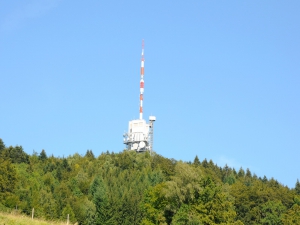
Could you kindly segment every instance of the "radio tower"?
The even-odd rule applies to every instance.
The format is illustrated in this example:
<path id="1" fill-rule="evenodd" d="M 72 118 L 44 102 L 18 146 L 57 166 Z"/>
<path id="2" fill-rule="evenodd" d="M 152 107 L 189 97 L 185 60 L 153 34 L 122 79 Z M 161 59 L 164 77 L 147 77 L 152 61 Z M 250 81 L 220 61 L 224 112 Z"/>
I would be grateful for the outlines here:
<path id="1" fill-rule="evenodd" d="M 141 69 L 140 74 L 141 72 L 140 83 L 140 102 L 139 119 L 129 121 L 129 123 L 128 132 L 123 135 L 124 139 L 123 142 L 128 150 L 134 150 L 138 152 L 141 152 L 150 151 L 150 154 L 153 150 L 153 127 L 155 120 L 156 122 L 156 117 L 154 116 L 150 116 L 149 119 L 149 124 L 147 124 L 145 120 L 143 118 L 143 105 L 144 83 L 144 39 L 142 42 L 141 65 Z"/>
<path id="2" fill-rule="evenodd" d="M 141 62 L 141 71 L 140 88 L 140 114 L 139 119 L 142 120 L 143 116 L 143 101 L 144 85 L 144 40 L 142 41 L 142 45 Z"/>

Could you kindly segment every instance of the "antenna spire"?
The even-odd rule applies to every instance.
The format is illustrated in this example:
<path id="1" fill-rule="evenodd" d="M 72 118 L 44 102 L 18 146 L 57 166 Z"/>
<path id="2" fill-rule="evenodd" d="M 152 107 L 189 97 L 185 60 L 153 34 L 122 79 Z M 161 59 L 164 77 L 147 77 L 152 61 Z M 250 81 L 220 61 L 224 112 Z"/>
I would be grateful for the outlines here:
<path id="1" fill-rule="evenodd" d="M 142 45 L 141 62 L 141 71 L 140 88 L 140 114 L 139 119 L 141 120 L 143 117 L 143 101 L 144 85 L 144 40 L 142 40 Z"/>
<path id="2" fill-rule="evenodd" d="M 144 83 L 144 39 L 142 42 L 141 64 L 140 81 L 140 102 L 139 119 L 137 119 L 129 121 L 128 132 L 123 134 L 124 139 L 123 142 L 128 150 L 134 150 L 138 152 L 141 152 L 150 151 L 150 155 L 153 150 L 153 130 L 154 122 L 156 121 L 156 117 L 154 116 L 150 116 L 149 119 L 149 123 L 145 122 L 147 121 L 143 119 L 143 105 Z"/>

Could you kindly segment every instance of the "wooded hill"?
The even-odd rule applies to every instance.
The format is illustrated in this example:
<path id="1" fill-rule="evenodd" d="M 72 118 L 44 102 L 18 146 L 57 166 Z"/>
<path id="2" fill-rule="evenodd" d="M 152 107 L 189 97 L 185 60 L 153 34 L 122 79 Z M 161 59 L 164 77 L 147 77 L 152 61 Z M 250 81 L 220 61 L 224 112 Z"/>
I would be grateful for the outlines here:
<path id="1" fill-rule="evenodd" d="M 241 168 L 237 171 L 233 168 L 226 166 L 222 168 L 205 159 L 201 162 L 196 155 L 194 162 L 184 162 L 166 158 L 160 155 L 146 153 L 138 154 L 133 151 L 124 151 L 120 153 L 105 152 L 97 157 L 89 149 L 84 156 L 77 154 L 63 158 L 48 156 L 43 149 L 40 153 L 26 154 L 21 146 L 6 147 L 0 138 L 0 211 L 9 211 L 17 207 L 18 211 L 28 215 L 35 209 L 35 216 L 51 220 L 65 220 L 68 213 L 72 223 L 85 224 L 203 224 L 207 225 L 220 224 L 300 224 L 300 182 L 296 182 L 295 188 L 291 189 L 281 184 L 273 178 L 269 179 L 258 177 L 248 169 L 245 170 Z"/>

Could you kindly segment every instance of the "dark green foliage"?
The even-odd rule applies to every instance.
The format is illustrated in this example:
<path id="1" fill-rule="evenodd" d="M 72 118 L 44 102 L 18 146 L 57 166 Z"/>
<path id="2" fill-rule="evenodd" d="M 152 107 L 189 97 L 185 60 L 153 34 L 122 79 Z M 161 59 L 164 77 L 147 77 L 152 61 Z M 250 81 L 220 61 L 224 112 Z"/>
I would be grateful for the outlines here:
<path id="1" fill-rule="evenodd" d="M 156 154 L 153 157 L 151 164 L 152 168 L 152 169 L 157 168 L 158 168 L 168 177 L 174 175 L 174 170 L 176 162 L 174 159 L 168 159 Z"/>
<path id="2" fill-rule="evenodd" d="M 10 159 L 12 163 L 29 163 L 29 156 L 24 151 L 22 147 L 23 146 L 17 146 L 13 147 L 11 146 L 7 148 L 6 148 L 1 151 L 2 156 Z"/>
<path id="3" fill-rule="evenodd" d="M 202 162 L 202 166 L 205 168 L 208 168 L 208 163 L 206 157 Z"/>
<path id="4" fill-rule="evenodd" d="M 17 181 L 16 172 L 14 167 L 10 160 L 11 159 L 5 159 L 1 157 L 0 160 L 0 197 L 6 197 L 6 195 L 12 192 L 13 192 L 14 189 Z"/>
<path id="5" fill-rule="evenodd" d="M 262 223 L 260 224 L 277 225 L 281 225 L 282 223 L 281 217 L 286 210 L 286 207 L 279 201 L 268 201 L 261 206 L 261 213 L 262 213 L 260 222 Z"/>
<path id="6" fill-rule="evenodd" d="M 242 167 L 241 167 L 238 172 L 238 174 L 237 174 L 239 178 L 243 178 L 245 176 L 245 172 Z"/>
<path id="7" fill-rule="evenodd" d="M 96 210 L 95 216 L 96 220 L 96 224 L 108 224 L 112 216 L 110 213 L 107 192 L 107 188 L 102 178 L 103 177 L 97 176 L 94 180 L 90 188 L 90 192 L 92 196 L 93 203 L 95 204 Z"/>
<path id="8" fill-rule="evenodd" d="M 175 169 L 176 175 L 171 180 L 157 185 L 149 190 L 146 194 L 143 206 L 144 214 L 143 224 L 161 224 L 165 223 L 170 224 L 214 224 L 229 223 L 233 224 L 236 213 L 234 210 L 233 201 L 230 197 L 228 192 L 222 189 L 222 186 L 216 185 L 210 177 L 203 177 L 198 175 L 199 171 L 195 170 L 186 164 L 178 163 Z"/>
<path id="9" fill-rule="evenodd" d="M 43 149 L 39 155 L 39 157 L 38 158 L 43 161 L 45 161 L 47 159 L 47 155 L 44 149 Z"/>
<path id="10" fill-rule="evenodd" d="M 284 225 L 289 225 L 300 224 L 300 206 L 295 204 L 296 205 L 293 205 L 289 210 L 288 209 L 286 213 L 282 215 L 282 219 L 281 219 Z"/>
<path id="11" fill-rule="evenodd" d="M 90 159 L 95 159 L 95 157 L 92 151 L 93 150 L 87 150 L 85 157 L 86 157 Z"/>
<path id="12" fill-rule="evenodd" d="M 249 178 L 253 177 L 252 176 L 251 172 L 250 171 L 248 167 L 246 170 L 246 175 L 245 176 Z"/>
<path id="13" fill-rule="evenodd" d="M 298 179 L 297 180 L 297 181 L 295 185 L 295 190 L 298 195 L 300 195 L 300 183 Z"/>
<path id="14" fill-rule="evenodd" d="M 68 217 L 69 214 L 69 220 L 71 223 L 75 223 L 76 222 L 76 218 L 72 208 L 69 203 L 64 207 L 64 209 L 62 211 L 61 218 L 62 220 L 66 220 Z"/>
<path id="15" fill-rule="evenodd" d="M 264 176 L 262 180 L 265 184 L 268 180 L 266 176 Z"/>
<path id="16" fill-rule="evenodd" d="M 197 166 L 201 165 L 200 161 L 197 155 L 196 156 L 193 163 L 196 167 Z"/>
<path id="17" fill-rule="evenodd" d="M 21 146 L 7 148 L 0 138 L 0 210 L 12 209 L 16 207 L 23 213 L 30 215 L 32 208 L 35 208 L 35 216 L 53 220 L 66 220 L 68 213 L 72 224 L 76 222 L 81 225 L 96 224 L 204 224 L 300 224 L 300 184 L 298 179 L 294 189 L 287 188 L 274 179 L 259 178 L 248 169 L 244 171 L 241 167 L 238 172 L 226 165 L 222 168 L 214 164 L 212 160 L 204 160 L 200 162 L 197 155 L 192 163 L 188 163 L 166 158 L 157 154 L 144 153 L 140 154 L 133 151 L 126 151 L 119 153 L 104 152 L 96 158 L 92 151 L 88 149 L 84 156 L 77 154 L 64 158 L 48 157 L 44 149 L 39 155 L 35 152 L 31 155 L 27 155 Z"/>
<path id="18" fill-rule="evenodd" d="M 0 155 L 5 148 L 5 145 L 2 139 L 0 137 Z"/>

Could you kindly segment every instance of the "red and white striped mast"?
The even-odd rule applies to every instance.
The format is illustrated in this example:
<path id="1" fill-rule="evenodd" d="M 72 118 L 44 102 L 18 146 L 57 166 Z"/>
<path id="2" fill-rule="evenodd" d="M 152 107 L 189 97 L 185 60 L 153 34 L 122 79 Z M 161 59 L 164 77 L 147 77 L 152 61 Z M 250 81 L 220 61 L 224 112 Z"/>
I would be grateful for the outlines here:
<path id="1" fill-rule="evenodd" d="M 143 101 L 144 85 L 144 40 L 142 41 L 142 45 L 141 62 L 141 71 L 140 88 L 140 115 L 139 119 L 142 120 L 143 116 Z"/>

